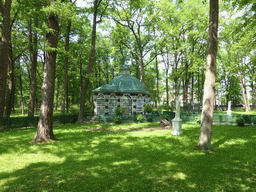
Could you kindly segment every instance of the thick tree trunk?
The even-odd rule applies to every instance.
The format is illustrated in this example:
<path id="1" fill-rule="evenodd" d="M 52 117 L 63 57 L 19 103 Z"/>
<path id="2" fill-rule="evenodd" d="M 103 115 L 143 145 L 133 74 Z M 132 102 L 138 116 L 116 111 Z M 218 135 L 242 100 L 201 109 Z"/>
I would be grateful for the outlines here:
<path id="1" fill-rule="evenodd" d="M 215 90 L 216 68 L 217 45 L 218 44 L 217 40 L 218 26 L 219 4 L 218 0 L 210 0 L 210 19 L 208 36 L 207 47 L 207 54 L 206 67 L 205 80 L 204 91 L 203 106 L 201 120 L 201 127 L 200 132 L 199 141 L 197 145 L 197 148 L 203 150 L 212 150 L 211 139 L 212 132 L 213 112 L 214 96 Z"/>
<path id="2" fill-rule="evenodd" d="M 11 43 L 9 49 L 9 59 L 8 78 L 8 83 L 6 99 L 5 114 L 4 116 L 8 118 L 10 117 L 11 111 L 13 106 L 14 94 L 14 89 L 15 85 L 14 78 L 14 62 L 12 58 L 12 52 Z"/>
<path id="3" fill-rule="evenodd" d="M 47 51 L 46 60 L 44 67 L 43 77 L 42 94 L 42 100 L 41 104 L 40 117 L 39 119 L 37 132 L 33 140 L 36 143 L 44 141 L 52 140 L 56 139 L 53 133 L 53 124 L 52 120 L 53 116 L 53 109 L 54 93 L 55 81 L 56 59 L 56 52 L 55 48 L 57 48 L 57 40 L 59 28 L 57 17 L 54 13 L 51 12 L 47 18 L 48 26 L 49 29 L 54 30 L 52 31 L 47 33 L 46 36 L 46 40 L 51 49 L 50 51 Z M 54 0 L 51 0 L 51 6 L 53 7 Z"/>
<path id="4" fill-rule="evenodd" d="M 3 5 L 2 0 L 1 1 L 0 7 L 2 18 L 2 24 L 1 28 L 2 30 L 2 36 L 0 40 L 0 87 L 0 130 L 2 126 L 3 115 L 5 102 L 6 85 L 7 75 L 7 71 L 9 60 L 8 62 L 9 54 L 9 49 L 11 33 L 10 26 L 10 13 L 12 0 L 7 0 L 5 1 L 5 5 Z"/>
<path id="5" fill-rule="evenodd" d="M 87 91 L 92 70 L 95 58 L 95 54 L 96 36 L 96 28 L 97 20 L 96 22 L 97 16 L 97 10 L 99 5 L 101 1 L 100 0 L 98 4 L 98 0 L 94 0 L 94 8 L 93 23 L 92 34 L 91 51 L 89 62 L 87 69 L 87 71 L 85 79 L 83 85 L 81 97 L 80 108 L 78 118 L 78 122 L 82 122 L 83 121 L 85 106 L 85 102 Z"/>
<path id="6" fill-rule="evenodd" d="M 62 95 L 61 110 L 61 114 L 64 115 L 65 113 L 65 106 L 67 105 L 66 103 L 67 97 L 68 91 L 67 93 L 68 81 L 68 67 L 69 59 L 68 61 L 69 43 L 69 38 L 71 27 L 71 22 L 69 19 L 66 33 L 65 42 L 65 55 L 64 72 L 63 89 Z"/>
<path id="7" fill-rule="evenodd" d="M 30 18 L 29 22 L 28 37 L 30 45 L 29 44 L 30 62 L 30 72 L 31 76 L 30 81 L 31 79 L 30 86 L 30 93 L 28 109 L 28 116 L 34 116 L 35 107 L 35 103 L 37 88 L 37 78 L 36 74 L 37 68 L 37 34 L 36 29 L 33 36 L 32 33 L 32 21 Z M 34 20 L 36 20 L 35 27 L 37 27 L 37 19 Z"/>

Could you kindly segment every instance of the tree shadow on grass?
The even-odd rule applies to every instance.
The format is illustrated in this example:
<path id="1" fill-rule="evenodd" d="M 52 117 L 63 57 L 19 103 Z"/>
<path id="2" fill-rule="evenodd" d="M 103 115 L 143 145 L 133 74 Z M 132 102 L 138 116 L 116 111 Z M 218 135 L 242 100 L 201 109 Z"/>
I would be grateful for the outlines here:
<path id="1" fill-rule="evenodd" d="M 197 130 L 192 129 L 183 130 L 184 134 L 180 136 L 172 136 L 170 130 L 166 130 L 131 133 L 123 132 L 115 133 L 93 132 L 71 132 L 67 135 L 60 133 L 57 137 L 64 141 L 46 144 L 42 144 L 40 150 L 46 154 L 52 154 L 64 159 L 62 162 L 41 162 L 31 163 L 23 168 L 10 172 L 0 172 L 0 180 L 7 181 L 1 186 L 4 191 L 176 191 L 243 191 L 247 190 L 252 191 L 256 189 L 255 161 L 253 157 L 256 149 L 247 147 L 254 144 L 255 139 L 248 139 L 248 135 L 243 136 L 247 130 L 241 131 L 232 130 L 232 137 L 220 130 L 222 134 L 218 135 L 219 127 L 216 127 L 216 137 L 221 138 L 213 144 L 218 148 L 218 153 L 206 153 L 199 151 L 188 150 L 198 139 Z M 225 143 L 224 139 L 228 140 L 241 138 L 247 142 L 239 143 Z M 28 154 L 33 151 L 28 146 Z M 54 145 L 54 150 L 48 147 Z M 236 153 L 236 157 L 231 155 Z"/>

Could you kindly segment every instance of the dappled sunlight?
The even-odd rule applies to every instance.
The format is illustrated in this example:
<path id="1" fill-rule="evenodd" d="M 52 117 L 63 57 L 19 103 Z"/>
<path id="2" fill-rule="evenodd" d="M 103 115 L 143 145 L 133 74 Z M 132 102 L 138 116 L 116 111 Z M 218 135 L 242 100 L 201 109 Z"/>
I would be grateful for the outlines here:
<path id="1" fill-rule="evenodd" d="M 237 138 L 239 139 L 231 139 L 227 141 L 225 141 L 221 146 L 220 144 L 219 148 L 225 147 L 225 145 L 234 145 L 243 144 L 247 142 L 248 141 L 243 139 Z"/>
<path id="2" fill-rule="evenodd" d="M 175 173 L 172 177 L 176 179 L 178 179 L 185 180 L 187 177 L 187 175 L 181 172 L 176 172 L 178 173 Z"/>
<path id="3" fill-rule="evenodd" d="M 23 183 L 15 190 L 24 191 L 34 187 L 42 191 L 52 189 L 60 191 L 78 191 L 82 188 L 89 188 L 95 191 L 130 191 L 138 189 L 146 191 L 166 191 L 179 189 L 182 191 L 213 191 L 240 190 L 244 187 L 251 191 L 253 181 L 255 182 L 256 176 L 251 173 L 255 173 L 255 152 L 253 135 L 256 131 L 251 130 L 251 134 L 247 133 L 250 129 L 239 129 L 235 127 L 223 126 L 215 126 L 213 134 L 213 145 L 217 148 L 217 152 L 212 153 L 198 150 L 195 149 L 199 134 L 199 126 L 196 124 L 184 124 L 184 134 L 179 136 L 172 135 L 170 130 L 132 131 L 109 132 L 101 131 L 97 132 L 89 131 L 82 131 L 86 126 L 74 125 L 60 126 L 54 131 L 60 141 L 49 143 L 33 144 L 26 142 L 32 138 L 35 130 L 23 132 L 21 130 L 12 132 L 9 137 L 19 137 L 21 133 L 25 133 L 14 145 L 8 138 L 4 138 L 7 149 L 1 147 L 0 155 L 0 168 L 5 171 L 0 172 L 0 185 L 5 187 L 3 191 L 12 191 L 16 183 Z M 95 125 L 88 125 L 92 129 Z M 29 184 L 24 181 L 29 180 Z M 111 129 L 110 125 L 107 129 Z"/>

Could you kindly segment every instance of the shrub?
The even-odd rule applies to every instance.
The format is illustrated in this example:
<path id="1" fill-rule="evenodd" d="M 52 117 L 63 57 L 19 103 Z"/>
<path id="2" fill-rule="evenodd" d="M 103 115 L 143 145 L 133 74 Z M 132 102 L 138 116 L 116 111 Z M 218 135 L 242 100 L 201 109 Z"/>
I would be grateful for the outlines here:
<path id="1" fill-rule="evenodd" d="M 200 124 L 201 124 L 201 115 L 199 115 L 195 117 L 197 123 Z"/>
<path id="2" fill-rule="evenodd" d="M 244 127 L 245 120 L 243 119 L 245 118 L 239 117 L 241 118 L 237 118 L 236 122 L 238 126 L 243 127 Z"/>
<path id="3" fill-rule="evenodd" d="M 80 109 L 79 105 L 73 105 L 69 108 L 69 112 L 72 114 L 78 114 Z"/>
<path id="4" fill-rule="evenodd" d="M 115 110 L 116 115 L 118 116 L 122 116 L 124 114 L 125 110 L 125 109 L 121 107 L 117 107 Z"/>
<path id="5" fill-rule="evenodd" d="M 136 120 L 141 122 L 143 118 L 143 115 L 142 114 L 138 114 L 137 116 L 136 114 Z"/>
<path id="6" fill-rule="evenodd" d="M 172 106 L 166 105 L 166 104 L 161 107 L 162 108 L 167 111 L 173 111 L 174 107 Z"/>
<path id="7" fill-rule="evenodd" d="M 122 118 L 120 116 L 116 116 L 114 119 L 114 121 L 116 124 L 120 124 L 122 122 Z"/>
<path id="8" fill-rule="evenodd" d="M 163 114 L 163 118 L 169 121 L 169 115 L 165 114 L 164 116 Z"/>
<path id="9" fill-rule="evenodd" d="M 143 109 L 144 112 L 148 113 L 152 113 L 153 109 L 153 107 L 149 104 L 144 104 Z"/>

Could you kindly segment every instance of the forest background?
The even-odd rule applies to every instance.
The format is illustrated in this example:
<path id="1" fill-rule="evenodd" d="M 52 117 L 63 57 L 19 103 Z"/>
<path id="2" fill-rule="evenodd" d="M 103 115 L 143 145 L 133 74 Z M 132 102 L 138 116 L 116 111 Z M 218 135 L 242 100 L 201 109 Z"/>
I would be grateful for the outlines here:
<path id="1" fill-rule="evenodd" d="M 49 6 L 48 1 L 7 0 L 0 1 L 1 15 L 0 20 L 1 34 L 0 96 L 6 100 L 1 100 L 0 105 L 4 106 L 3 116 L 8 117 L 20 107 L 23 115 L 33 116 L 37 114 L 42 100 L 43 70 L 46 62 L 47 52 L 53 50 L 56 54 L 56 67 L 54 92 L 54 110 L 60 107 L 62 114 L 73 112 L 80 103 L 85 80 L 88 79 L 88 85 L 85 96 L 85 111 L 93 111 L 92 90 L 108 82 L 119 74 L 122 65 L 129 64 L 131 69 L 131 74 L 137 77 L 152 94 L 151 99 L 157 108 L 171 109 L 173 99 L 179 95 L 181 99 L 184 111 L 190 110 L 194 103 L 202 104 L 205 73 L 205 65 L 209 15 L 209 3 L 205 1 L 186 0 L 178 1 L 161 0 L 157 1 L 146 0 L 126 1 L 120 0 L 116 1 L 100 0 L 95 7 L 95 1 L 88 1 L 62 0 L 52 1 L 54 6 Z M 226 105 L 231 100 L 233 105 L 244 104 L 246 112 L 255 109 L 255 69 L 256 61 L 255 50 L 256 17 L 255 13 L 256 5 L 251 1 L 220 1 L 220 10 L 217 63 L 216 88 L 216 104 Z M 47 35 L 52 33 L 47 17 L 51 13 L 58 23 L 56 47 L 51 47 L 47 41 Z M 8 61 L 3 59 L 6 50 L 3 50 L 5 37 L 10 44 Z M 91 50 L 95 36 L 95 54 L 92 61 Z M 3 74 L 5 70 L 4 65 L 8 62 L 8 72 L 6 78 Z M 97 32 L 94 36 L 92 30 L 93 24 L 97 25 Z M 6 23 L 7 18 L 9 10 L 9 27 Z M 165 99 L 160 103 L 163 94 Z M 2 86 L 6 80 L 6 87 Z"/>

